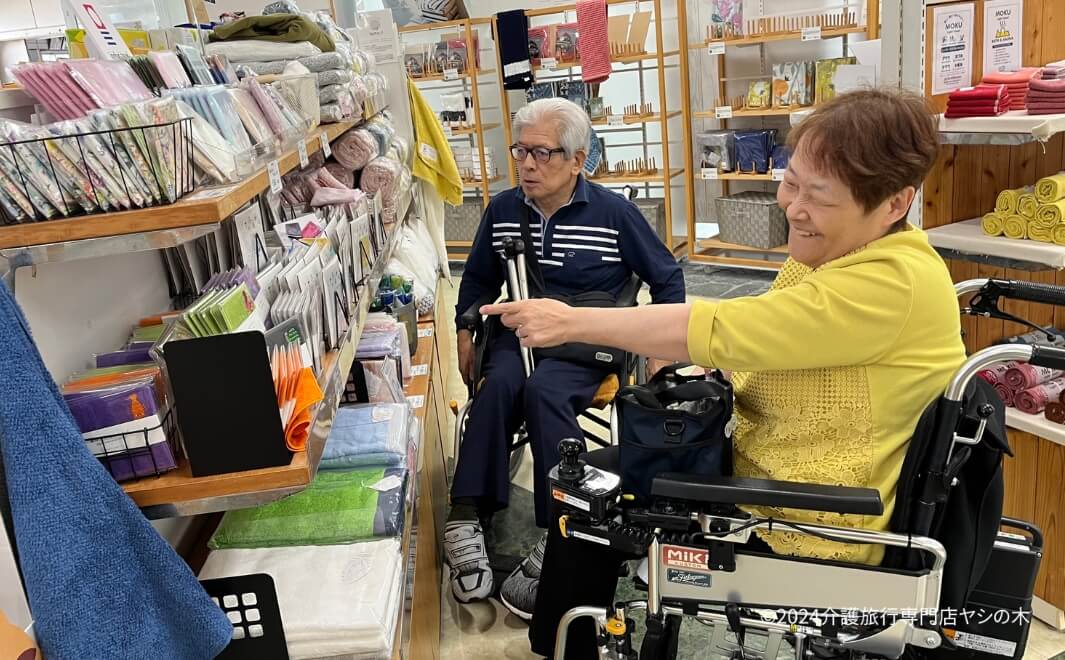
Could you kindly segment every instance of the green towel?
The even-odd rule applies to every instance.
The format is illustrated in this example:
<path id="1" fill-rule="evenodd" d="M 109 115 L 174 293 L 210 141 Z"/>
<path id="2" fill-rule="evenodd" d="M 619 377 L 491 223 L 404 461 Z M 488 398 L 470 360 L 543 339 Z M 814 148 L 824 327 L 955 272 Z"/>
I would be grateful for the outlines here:
<path id="1" fill-rule="evenodd" d="M 397 475 L 401 482 L 406 473 L 404 469 L 373 467 L 365 469 L 320 471 L 306 490 L 278 501 L 258 507 L 227 512 L 208 545 L 214 549 L 343 544 L 383 536 L 395 536 L 402 532 L 403 504 L 406 489 L 401 486 L 385 492 L 379 492 L 370 487 L 380 482 L 386 475 Z"/>
<path id="2" fill-rule="evenodd" d="M 990 236 L 1000 236 L 1004 231 L 1007 215 L 996 212 L 985 214 L 982 219 L 981 226 L 984 233 Z"/>
<path id="3" fill-rule="evenodd" d="M 331 52 L 335 50 L 335 45 L 331 37 L 316 24 L 302 15 L 292 14 L 273 14 L 264 16 L 251 16 L 215 27 L 211 35 L 211 41 L 251 40 L 261 40 L 279 42 L 311 42 L 323 52 Z"/>

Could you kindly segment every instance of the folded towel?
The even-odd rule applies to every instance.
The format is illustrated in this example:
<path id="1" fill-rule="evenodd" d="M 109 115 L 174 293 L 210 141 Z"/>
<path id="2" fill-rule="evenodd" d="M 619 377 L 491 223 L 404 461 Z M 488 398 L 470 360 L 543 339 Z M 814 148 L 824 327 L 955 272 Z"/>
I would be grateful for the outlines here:
<path id="1" fill-rule="evenodd" d="M 355 470 L 321 470 L 307 489 L 289 497 L 263 506 L 227 512 L 209 543 L 212 549 L 292 546 L 349 543 L 376 537 L 390 537 L 402 535 L 407 472 L 405 468 L 367 468 Z"/>
<path id="2" fill-rule="evenodd" d="M 1055 101 L 1065 98 L 1065 90 L 1057 91 L 1048 91 L 1033 89 L 1029 89 L 1026 94 L 1026 98 L 1032 100 L 1044 100 Z"/>
<path id="3" fill-rule="evenodd" d="M 353 168 L 346 167 L 338 162 L 329 162 L 324 165 L 324 169 L 328 171 L 332 177 L 346 187 L 351 188 L 355 188 L 355 180 Z"/>
<path id="4" fill-rule="evenodd" d="M 1005 113 L 1008 108 L 993 109 L 985 110 L 967 110 L 953 109 L 948 107 L 944 117 L 949 118 L 984 117 L 995 116 L 999 116 Z"/>
<path id="5" fill-rule="evenodd" d="M 950 93 L 948 100 L 953 100 L 958 101 L 962 100 L 995 99 L 1000 99 L 1007 95 L 1007 88 L 1003 85 L 987 85 L 960 89 Z"/>
<path id="6" fill-rule="evenodd" d="M 380 190 L 384 198 L 393 198 L 397 191 L 396 187 L 401 175 L 401 164 L 390 158 L 382 156 L 374 159 L 364 168 L 360 181 L 360 186 L 367 194 L 372 195 Z"/>
<path id="7" fill-rule="evenodd" d="M 1010 102 L 1005 100 L 978 100 L 976 101 L 964 101 L 948 102 L 947 107 L 948 110 L 973 111 L 979 110 L 984 111 L 997 111 L 1009 108 Z"/>
<path id="8" fill-rule="evenodd" d="M 1053 243 L 1053 231 L 1054 227 L 1048 227 L 1033 221 L 1028 225 L 1028 238 L 1039 242 L 1048 243 Z"/>
<path id="9" fill-rule="evenodd" d="M 1030 193 L 1034 190 L 1034 186 L 1026 186 L 1022 188 L 1004 190 L 1000 192 L 996 199 L 995 211 L 999 213 L 1008 214 L 1016 213 L 1018 208 L 1019 198 L 1022 194 Z"/>
<path id="10" fill-rule="evenodd" d="M 1025 67 L 1013 72 L 990 72 L 983 75 L 982 82 L 993 84 L 1009 84 L 1024 83 L 1030 80 L 1039 73 L 1042 67 Z"/>
<path id="11" fill-rule="evenodd" d="M 1051 229 L 1060 224 L 1065 220 L 1065 198 L 1048 204 L 1043 204 L 1038 207 L 1034 221 L 1039 227 Z"/>
<path id="12" fill-rule="evenodd" d="M 600 83 L 607 80 L 612 71 L 610 45 L 607 30 L 607 9 L 605 0 L 577 0 L 576 9 L 579 37 L 580 62 L 582 69 L 582 80 L 586 83 Z"/>
<path id="13" fill-rule="evenodd" d="M 1065 224 L 1061 224 L 1053 228 L 1052 233 L 1053 242 L 1058 245 L 1065 245 Z"/>
<path id="14" fill-rule="evenodd" d="M 1035 193 L 1036 197 L 1040 204 L 1047 204 L 1056 201 L 1065 197 L 1065 172 L 1060 172 L 1056 174 L 1037 180 Z"/>
<path id="15" fill-rule="evenodd" d="M 1065 404 L 1061 404 L 1060 402 L 1049 402 L 1044 411 L 1045 418 L 1056 424 L 1065 424 Z"/>
<path id="16" fill-rule="evenodd" d="M 533 80 L 528 49 L 528 18 L 523 9 L 516 9 L 496 13 L 499 41 L 500 57 L 503 68 L 504 89 L 525 90 L 532 86 Z"/>
<path id="17" fill-rule="evenodd" d="M 1027 238 L 1029 221 L 1021 215 L 1011 215 L 1006 218 L 1004 228 L 1004 235 L 1009 238 L 1016 239 L 1023 239 Z"/>
<path id="18" fill-rule="evenodd" d="M 999 236 L 1003 234 L 1005 227 L 1006 215 L 995 212 L 996 213 L 989 213 L 984 215 L 981 222 L 981 227 L 984 233 L 990 236 Z"/>
<path id="19" fill-rule="evenodd" d="M 1017 213 L 1029 219 L 1034 218 L 1038 208 L 1038 202 L 1033 191 L 1033 193 L 1023 194 L 1019 197 L 1017 207 Z"/>
<path id="20" fill-rule="evenodd" d="M 1008 385 L 1016 391 L 1023 391 L 1061 377 L 1065 371 L 1044 367 L 1036 366 L 1026 363 L 1019 363 L 1007 371 L 1005 378 Z"/>
<path id="21" fill-rule="evenodd" d="M 1048 106 L 1039 104 L 1037 105 L 1031 105 L 1027 106 L 1027 111 L 1029 115 L 1044 115 L 1065 114 L 1065 104 L 1054 106 Z"/>
<path id="22" fill-rule="evenodd" d="M 217 26 L 210 34 L 210 41 L 258 40 L 273 42 L 310 42 L 324 52 L 335 51 L 335 45 L 331 37 L 310 19 L 298 14 L 272 14 L 265 16 L 250 16 Z"/>
<path id="23" fill-rule="evenodd" d="M 248 62 L 256 63 L 282 61 L 286 62 L 322 53 L 321 49 L 309 42 L 274 42 L 252 39 L 208 43 L 205 47 L 206 54 L 211 56 L 224 55 L 234 64 L 240 64 Z"/>
<path id="24" fill-rule="evenodd" d="M 0 403 L 0 446 L 16 546 L 21 574 L 33 614 L 36 638 L 45 658 L 147 658 L 164 656 L 169 660 L 191 660 L 216 657 L 229 643 L 233 629 L 220 609 L 210 600 L 187 565 L 158 533 L 86 446 L 29 333 L 29 325 L 7 287 L 0 284 L 0 334 L 5 340 L 0 356 L 0 379 L 8 395 Z"/>
<path id="25" fill-rule="evenodd" d="M 993 387 L 996 393 L 1008 408 L 1014 406 L 1015 393 L 1014 390 L 1004 383 L 997 383 L 993 385 Z"/>
<path id="26" fill-rule="evenodd" d="M 219 550 L 210 553 L 200 573 L 201 580 L 264 573 L 273 577 L 289 656 L 294 660 L 329 657 L 391 657 L 396 625 L 402 605 L 403 566 L 406 559 L 401 553 L 398 539 L 384 540 L 345 545 L 258 549 Z"/>
<path id="27" fill-rule="evenodd" d="M 1015 406 L 1020 410 L 1028 414 L 1037 414 L 1043 411 L 1049 402 L 1056 402 L 1061 394 L 1065 391 L 1065 379 L 1057 378 L 1022 391 L 1018 392 L 1014 399 Z"/>
<path id="28" fill-rule="evenodd" d="M 1057 92 L 1065 90 L 1065 80 L 1048 80 L 1034 79 L 1029 83 L 1029 88 L 1032 90 L 1052 92 Z"/>
<path id="29" fill-rule="evenodd" d="M 368 404 L 341 407 L 338 411 L 324 449 L 321 462 L 321 469 L 339 469 L 375 465 L 399 466 L 405 463 L 408 455 L 409 433 L 409 408 L 403 404 Z"/>

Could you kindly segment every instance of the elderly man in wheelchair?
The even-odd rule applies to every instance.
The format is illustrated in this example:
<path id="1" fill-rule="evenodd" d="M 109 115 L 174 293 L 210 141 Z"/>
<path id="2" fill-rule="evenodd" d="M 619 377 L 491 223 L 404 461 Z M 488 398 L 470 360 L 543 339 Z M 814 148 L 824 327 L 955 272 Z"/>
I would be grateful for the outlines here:
<path id="1" fill-rule="evenodd" d="M 632 201 L 585 179 L 582 173 L 589 147 L 590 120 L 582 108 L 564 99 L 539 99 L 520 109 L 513 120 L 517 141 L 510 149 L 519 169 L 521 186 L 496 195 L 486 210 L 468 258 L 460 286 L 457 309 L 459 366 L 472 395 L 456 426 L 461 435 L 452 487 L 452 506 L 445 528 L 445 554 L 454 598 L 462 603 L 487 598 L 493 593 L 493 577 L 485 546 L 484 529 L 492 513 L 508 505 L 510 486 L 509 458 L 516 445 L 511 438 L 518 433 L 529 443 L 534 461 L 534 493 L 536 524 L 547 526 L 547 471 L 558 462 L 557 445 L 562 438 L 581 436 L 577 416 L 591 405 L 608 402 L 631 368 L 630 360 L 623 352 L 589 346 L 522 355 L 515 335 L 492 318 L 482 325 L 479 307 L 496 300 L 506 279 L 511 300 L 530 296 L 555 296 L 575 304 L 634 306 L 641 281 L 649 286 L 652 303 L 675 303 L 684 301 L 684 280 L 679 266 Z M 531 618 L 544 543 L 542 539 L 530 556 L 515 569 L 501 587 L 502 600 L 518 617 Z"/>
<path id="2" fill-rule="evenodd" d="M 924 98 L 894 91 L 866 90 L 841 95 L 815 111 L 788 135 L 793 153 L 777 198 L 791 226 L 788 259 L 769 292 L 756 298 L 620 309 L 576 308 L 547 298 L 490 305 L 482 309 L 515 330 L 524 349 L 582 341 L 729 371 L 736 424 L 679 452 L 684 462 L 655 454 L 641 474 L 622 406 L 621 445 L 580 456 L 579 446 L 563 442 L 561 464 L 551 473 L 552 515 L 530 635 L 534 653 L 562 658 L 637 658 L 631 637 L 633 609 L 646 609 L 646 629 L 638 656 L 646 660 L 676 657 L 678 620 L 684 616 L 715 624 L 706 657 L 773 659 L 786 640 L 800 657 L 930 657 L 956 646 L 955 657 L 1023 655 L 1027 624 L 998 628 L 1001 614 L 1027 616 L 1041 545 L 1038 529 L 1001 518 L 1001 457 L 1007 452 L 1002 405 L 975 372 L 997 361 L 1018 360 L 1058 367 L 1065 365 L 1065 352 L 1051 347 L 994 347 L 965 361 L 955 290 L 947 270 L 922 231 L 905 222 L 910 206 L 938 151 L 936 124 Z M 1020 283 L 990 282 L 971 303 L 976 313 L 994 314 L 1003 295 L 1042 302 L 1065 302 L 1065 291 Z M 647 598 L 635 603 L 613 603 L 620 562 L 645 557 Z M 690 462 L 715 441 L 731 447 L 732 466 Z M 996 609 L 992 622 L 944 620 L 943 614 Z M 707 404 L 733 414 L 732 394 L 725 385 Z M 999 535 L 1002 524 L 1029 530 L 1032 538 Z M 667 425 L 683 412 L 658 411 Z"/>

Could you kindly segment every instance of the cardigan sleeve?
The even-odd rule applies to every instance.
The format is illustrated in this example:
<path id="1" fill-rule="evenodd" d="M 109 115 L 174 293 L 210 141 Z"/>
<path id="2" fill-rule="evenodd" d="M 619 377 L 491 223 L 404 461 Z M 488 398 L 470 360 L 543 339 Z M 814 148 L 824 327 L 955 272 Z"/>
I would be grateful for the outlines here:
<path id="1" fill-rule="evenodd" d="M 771 291 L 761 296 L 720 301 L 695 301 L 690 314 L 687 333 L 688 351 L 693 362 L 703 366 L 736 371 L 758 371 L 808 369 L 868 364 L 877 361 L 894 345 L 909 319 L 913 300 L 913 281 L 904 265 L 890 261 L 873 261 L 814 273 L 795 286 Z"/>

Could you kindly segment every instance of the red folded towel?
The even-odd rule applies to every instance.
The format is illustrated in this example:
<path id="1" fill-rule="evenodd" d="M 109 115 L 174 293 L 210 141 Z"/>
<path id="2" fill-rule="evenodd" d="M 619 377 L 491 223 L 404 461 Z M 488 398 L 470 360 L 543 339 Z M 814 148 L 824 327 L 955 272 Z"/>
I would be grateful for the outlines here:
<path id="1" fill-rule="evenodd" d="M 993 385 L 995 391 L 1007 407 L 1013 407 L 1015 402 L 1015 394 L 1014 390 L 1004 383 L 1000 382 Z"/>
<path id="2" fill-rule="evenodd" d="M 978 99 L 976 100 L 948 100 L 947 107 L 966 108 L 974 109 L 1003 107 L 1009 104 L 1010 101 L 990 99 Z"/>
<path id="3" fill-rule="evenodd" d="M 1065 105 L 1059 106 L 1027 106 L 1027 113 L 1030 115 L 1050 115 L 1065 114 Z"/>
<path id="4" fill-rule="evenodd" d="M 1058 378 L 1022 391 L 1017 393 L 1014 400 L 1015 406 L 1023 412 L 1030 414 L 1037 414 L 1043 411 L 1048 403 L 1057 401 L 1062 392 L 1065 392 L 1065 379 Z"/>
<path id="5" fill-rule="evenodd" d="M 1026 67 L 1014 72 L 995 72 L 985 73 L 981 82 L 993 84 L 1002 84 L 1025 83 L 1040 71 L 1042 67 Z"/>
<path id="6" fill-rule="evenodd" d="M 1054 80 L 1032 79 L 1030 86 L 1030 90 L 1045 91 L 1051 92 L 1060 91 L 1065 91 L 1065 80 Z"/>
<path id="7" fill-rule="evenodd" d="M 1020 363 L 1009 369 L 1005 376 L 1006 383 L 1016 391 L 1025 390 L 1061 377 L 1065 374 L 1065 370 L 1059 370 L 1048 367 L 1035 366 L 1028 363 Z"/>
<path id="8" fill-rule="evenodd" d="M 1008 91 L 1004 85 L 989 85 L 982 86 L 963 88 L 951 92 L 948 100 L 969 100 L 992 99 L 1001 99 L 1008 96 Z"/>
<path id="9" fill-rule="evenodd" d="M 606 80 L 612 71 L 609 39 L 607 29 L 607 12 L 605 0 L 577 0 L 576 8 L 578 28 L 580 39 L 580 56 L 582 71 L 582 80 L 586 83 L 600 83 Z"/>
<path id="10" fill-rule="evenodd" d="M 973 111 L 952 109 L 948 107 L 947 111 L 943 114 L 947 119 L 977 117 L 991 117 L 1003 115 L 1007 110 L 1006 109 L 992 110 L 979 110 Z"/>
<path id="11" fill-rule="evenodd" d="M 1028 108 L 1046 109 L 1065 108 L 1065 99 L 1054 100 L 1056 101 L 1036 100 L 1030 101 L 1027 105 Z"/>
<path id="12" fill-rule="evenodd" d="M 1026 99 L 1037 99 L 1052 100 L 1065 99 L 1065 90 L 1057 91 L 1047 91 L 1032 89 L 1027 92 Z"/>

